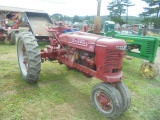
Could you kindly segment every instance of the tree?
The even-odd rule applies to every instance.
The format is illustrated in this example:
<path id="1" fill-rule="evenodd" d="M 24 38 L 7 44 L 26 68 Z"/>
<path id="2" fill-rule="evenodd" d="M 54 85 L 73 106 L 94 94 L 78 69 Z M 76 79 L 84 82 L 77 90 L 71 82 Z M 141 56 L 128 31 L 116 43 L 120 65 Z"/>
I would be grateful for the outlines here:
<path id="1" fill-rule="evenodd" d="M 73 18 L 73 22 L 80 22 L 80 19 L 78 15 L 75 15 Z"/>
<path id="2" fill-rule="evenodd" d="M 86 15 L 85 19 L 83 20 L 87 20 L 90 21 L 90 16 Z"/>
<path id="3" fill-rule="evenodd" d="M 58 13 L 54 14 L 50 17 L 54 20 L 52 21 L 62 21 L 63 19 L 63 15 Z"/>
<path id="4" fill-rule="evenodd" d="M 160 1 L 158 0 L 141 0 L 145 2 L 150 6 L 145 8 L 144 7 L 145 12 L 143 12 L 140 14 L 139 15 L 139 16 L 144 18 L 142 22 L 148 25 L 151 24 L 155 25 L 154 26 L 154 29 L 160 29 Z"/>
<path id="5" fill-rule="evenodd" d="M 109 7 L 108 5 L 107 8 L 110 12 L 109 18 L 110 16 L 111 20 L 115 22 L 115 23 L 119 23 L 120 27 L 121 26 L 128 21 L 127 17 L 128 19 L 128 7 L 130 6 L 134 6 L 132 5 L 130 0 L 113 0 L 113 1 L 109 3 Z M 124 15 L 127 11 L 126 22 L 121 18 L 123 13 Z"/>
<path id="6" fill-rule="evenodd" d="M 70 19 L 70 17 L 66 15 L 64 15 L 63 18 L 64 21 L 67 20 L 69 21 Z"/>

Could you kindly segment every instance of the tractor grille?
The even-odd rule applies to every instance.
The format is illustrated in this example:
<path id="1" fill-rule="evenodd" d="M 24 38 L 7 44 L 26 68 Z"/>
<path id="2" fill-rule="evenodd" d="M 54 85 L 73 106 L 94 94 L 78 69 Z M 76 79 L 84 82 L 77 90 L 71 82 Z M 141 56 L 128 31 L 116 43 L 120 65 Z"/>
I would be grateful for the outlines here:
<path id="1" fill-rule="evenodd" d="M 104 69 L 104 73 L 113 73 L 121 71 L 120 70 L 119 66 L 121 61 L 120 50 L 110 50 L 106 49 L 105 54 L 105 62 L 104 66 L 105 64 Z"/>
<path id="2" fill-rule="evenodd" d="M 148 54 L 153 54 L 154 52 L 154 50 L 155 42 L 148 41 L 147 43 L 147 47 L 146 52 Z"/>

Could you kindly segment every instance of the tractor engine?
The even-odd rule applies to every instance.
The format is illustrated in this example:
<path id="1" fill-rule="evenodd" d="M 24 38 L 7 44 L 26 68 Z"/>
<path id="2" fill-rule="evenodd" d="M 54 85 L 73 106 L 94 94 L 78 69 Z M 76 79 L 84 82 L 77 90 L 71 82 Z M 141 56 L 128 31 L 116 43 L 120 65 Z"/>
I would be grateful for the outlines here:
<path id="1" fill-rule="evenodd" d="M 71 32 L 63 33 L 58 36 L 58 40 L 50 38 L 51 43 L 52 44 L 45 49 L 46 50 L 41 50 L 41 57 L 44 61 L 44 59 L 53 60 L 57 60 L 61 64 L 65 64 L 68 68 L 73 69 L 77 69 L 82 72 L 87 77 L 96 77 L 106 82 L 116 82 L 121 81 L 122 74 L 121 69 L 122 71 L 122 63 L 125 52 L 124 51 L 126 47 L 126 45 L 125 41 L 118 39 L 100 36 L 99 35 L 95 35 L 88 33 L 81 32 L 77 31 L 78 32 Z"/>

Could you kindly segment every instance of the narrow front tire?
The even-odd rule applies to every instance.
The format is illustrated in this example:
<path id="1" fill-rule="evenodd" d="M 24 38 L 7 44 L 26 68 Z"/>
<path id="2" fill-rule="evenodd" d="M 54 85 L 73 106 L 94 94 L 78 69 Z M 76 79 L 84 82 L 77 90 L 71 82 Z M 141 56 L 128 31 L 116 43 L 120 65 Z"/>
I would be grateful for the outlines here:
<path id="1" fill-rule="evenodd" d="M 100 83 L 93 87 L 92 92 L 92 98 L 93 104 L 98 111 L 104 115 L 109 118 L 114 118 L 118 117 L 121 113 L 122 109 L 122 100 L 121 96 L 118 91 L 114 87 L 107 83 Z"/>

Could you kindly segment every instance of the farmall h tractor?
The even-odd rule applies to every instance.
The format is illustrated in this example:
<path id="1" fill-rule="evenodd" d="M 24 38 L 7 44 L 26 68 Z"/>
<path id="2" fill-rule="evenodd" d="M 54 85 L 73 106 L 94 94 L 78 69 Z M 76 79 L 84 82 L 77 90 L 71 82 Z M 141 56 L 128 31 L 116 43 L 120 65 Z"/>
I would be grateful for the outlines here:
<path id="1" fill-rule="evenodd" d="M 100 83 L 93 87 L 91 96 L 93 104 L 98 111 L 103 114 L 107 117 L 111 118 L 115 118 L 119 116 L 128 109 L 131 103 L 131 96 L 128 88 L 122 81 L 121 83 L 122 77 L 122 65 L 123 59 L 125 52 L 126 42 L 123 40 L 101 36 L 79 31 L 74 31 L 66 27 L 59 25 L 56 27 L 45 25 L 45 29 L 53 35 L 49 36 L 50 44 L 43 50 L 39 51 L 39 47 L 37 43 L 37 40 L 33 34 L 29 32 L 24 32 L 19 35 L 17 49 L 20 70 L 25 81 L 30 82 L 36 82 L 38 81 L 41 69 L 41 63 L 47 60 L 50 61 L 57 61 L 61 64 L 65 64 L 69 69 L 75 69 L 80 71 L 87 77 L 96 77 L 104 82 Z"/>

